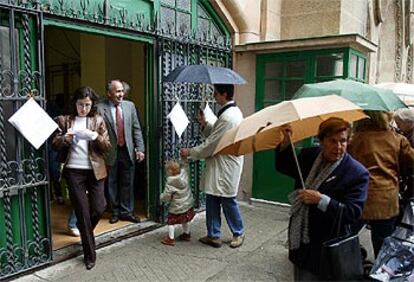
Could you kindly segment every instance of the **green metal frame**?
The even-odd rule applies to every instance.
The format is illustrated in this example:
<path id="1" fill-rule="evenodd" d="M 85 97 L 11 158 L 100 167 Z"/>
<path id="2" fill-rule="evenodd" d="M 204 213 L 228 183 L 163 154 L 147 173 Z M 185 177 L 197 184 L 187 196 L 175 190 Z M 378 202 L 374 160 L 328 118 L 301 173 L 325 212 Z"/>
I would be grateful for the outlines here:
<path id="1" fill-rule="evenodd" d="M 283 101 L 283 99 L 273 100 L 265 100 L 265 81 L 269 79 L 275 79 L 285 81 L 303 79 L 304 83 L 316 83 L 317 79 L 330 80 L 338 78 L 349 78 L 365 82 L 366 74 L 367 60 L 365 55 L 351 48 L 331 48 L 333 49 L 314 50 L 258 55 L 256 65 L 256 100 L 255 107 L 256 111 L 260 110 L 266 106 Z M 253 198 L 282 202 L 286 202 L 288 193 L 293 189 L 293 182 L 290 178 L 275 171 L 274 166 L 274 151 L 254 153 L 253 177 L 252 194 Z M 327 55 L 334 53 L 343 53 L 343 73 L 339 76 L 317 76 L 316 58 L 321 55 Z M 272 77 L 270 78 L 265 76 L 265 64 L 271 62 L 284 62 L 305 61 L 305 69 L 303 77 L 286 77 L 287 72 L 286 65 L 284 65 L 283 72 L 281 77 Z M 364 70 L 363 78 L 358 78 L 358 63 L 355 77 L 350 77 L 351 59 L 352 56 L 357 56 L 357 62 L 364 63 L 363 72 Z M 298 150 L 313 143 L 312 138 L 300 142 L 297 147 Z M 285 93 L 285 85 L 283 82 L 281 92 Z"/>
<path id="2" fill-rule="evenodd" d="M 216 11 L 214 9 L 211 3 L 207 0 L 200 0 L 199 3 L 200 4 L 204 7 L 206 11 L 212 18 L 212 19 L 217 25 L 221 32 L 222 32 L 229 38 L 231 35 L 226 26 L 224 22 L 220 17 Z M 194 26 L 197 26 L 197 23 L 195 23 Z M 196 18 L 198 19 L 198 15 Z"/>
<path id="3" fill-rule="evenodd" d="M 161 144 L 158 140 L 159 123 L 161 111 L 156 110 L 160 108 L 159 95 L 156 91 L 157 87 L 155 77 L 158 70 L 156 66 L 153 64 L 155 57 L 155 45 L 148 45 L 146 49 L 147 53 L 146 67 L 147 71 L 146 70 L 147 95 L 145 95 L 147 108 L 146 113 L 147 117 L 146 118 L 149 130 L 146 142 L 147 146 L 148 165 L 147 174 L 149 187 L 155 187 L 155 189 L 148 189 L 147 198 L 147 208 L 150 218 L 156 220 L 158 210 L 158 204 L 157 206 L 162 180 L 162 170 L 159 166 L 159 160 L 161 157 Z"/>
<path id="4" fill-rule="evenodd" d="M 6 277 L 14 273 L 21 272 L 29 268 L 46 264 L 51 260 L 51 242 L 48 186 L 46 174 L 47 169 L 46 162 L 45 145 L 36 151 L 20 134 L 13 133 L 6 138 L 11 139 L 16 146 L 8 149 L 3 148 L 2 153 L 11 154 L 6 159 L 2 158 L 2 181 L 0 205 L 0 278 Z M 39 31 L 41 27 L 41 14 L 19 10 L 12 7 L 4 7 L 0 5 L 1 13 L 8 13 L 8 15 L 1 15 L 10 20 L 8 25 L 3 20 L 1 24 L 17 31 L 17 40 L 11 40 L 11 50 L 16 50 L 17 58 L 9 69 L 2 69 L 2 75 L 7 71 L 14 73 L 13 86 L 11 93 L 2 95 L 1 99 L 2 123 L 6 115 L 3 111 L 6 104 L 11 105 L 14 111 L 21 107 L 27 100 L 26 96 L 29 91 L 34 90 L 33 94 L 38 103 L 44 106 L 44 97 L 42 81 L 35 78 L 37 74 L 40 80 L 41 65 Z M 4 176 L 4 169 L 10 169 Z M 6 147 L 6 143 L 2 142 L 2 147 Z M 3 75 L 3 83 L 7 80 Z M 11 57 L 15 56 L 11 52 Z"/>
<path id="5" fill-rule="evenodd" d="M 74 23 L 69 20 L 65 20 L 60 18 L 59 19 L 53 18 L 46 18 L 44 21 L 44 26 L 51 26 L 73 30 L 93 34 L 105 36 L 109 36 L 123 39 L 141 42 L 150 44 L 154 44 L 154 38 L 150 36 L 141 34 L 137 35 L 138 34 L 133 34 L 129 32 L 122 32 L 112 29 L 102 27 L 98 27 L 86 24 L 82 24 Z"/>

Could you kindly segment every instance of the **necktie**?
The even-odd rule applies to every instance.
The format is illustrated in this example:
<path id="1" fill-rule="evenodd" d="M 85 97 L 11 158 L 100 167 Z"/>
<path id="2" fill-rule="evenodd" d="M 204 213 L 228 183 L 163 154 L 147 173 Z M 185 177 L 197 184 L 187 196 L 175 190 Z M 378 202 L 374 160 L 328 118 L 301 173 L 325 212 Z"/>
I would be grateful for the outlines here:
<path id="1" fill-rule="evenodd" d="M 123 146 L 125 145 L 124 126 L 121 110 L 119 105 L 117 105 L 116 108 L 116 120 L 117 138 L 117 144 L 122 147 Z"/>

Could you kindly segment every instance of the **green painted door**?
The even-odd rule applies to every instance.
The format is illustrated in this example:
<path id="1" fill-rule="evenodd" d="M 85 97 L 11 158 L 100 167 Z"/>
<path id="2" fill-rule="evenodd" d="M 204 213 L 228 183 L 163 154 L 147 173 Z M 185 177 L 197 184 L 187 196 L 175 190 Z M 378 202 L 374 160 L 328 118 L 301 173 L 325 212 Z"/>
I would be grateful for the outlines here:
<path id="1" fill-rule="evenodd" d="M 40 15 L 35 12 L 29 12 L 0 4 L 0 149 L 0 279 L 4 278 L 23 271 L 49 263 L 51 259 L 51 245 L 48 184 L 47 177 L 47 164 L 44 144 L 37 150 L 12 127 L 8 120 L 27 100 L 27 96 L 30 92 L 41 106 L 45 106 L 41 61 L 40 54 L 41 54 Z"/>
<path id="2" fill-rule="evenodd" d="M 291 99 L 295 92 L 305 83 L 312 83 L 340 78 L 351 78 L 364 81 L 366 73 L 366 58 L 360 53 L 348 48 L 341 49 L 317 50 L 308 51 L 260 55 L 257 57 L 256 90 L 256 110 L 259 110 L 267 106 Z M 253 181 L 252 198 L 280 202 L 287 202 L 287 196 L 293 189 L 293 180 L 286 176 L 276 172 L 275 167 L 274 150 L 255 153 L 254 157 L 253 172 Z M 313 143 L 311 138 L 300 142 L 296 147 L 298 151 L 305 146 L 309 146 Z"/>

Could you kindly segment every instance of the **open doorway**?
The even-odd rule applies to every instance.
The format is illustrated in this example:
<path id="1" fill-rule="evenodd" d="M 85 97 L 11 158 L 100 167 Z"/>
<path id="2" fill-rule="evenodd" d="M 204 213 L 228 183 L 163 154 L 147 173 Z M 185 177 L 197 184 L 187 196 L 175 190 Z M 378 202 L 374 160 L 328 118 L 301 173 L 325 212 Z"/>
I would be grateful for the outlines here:
<path id="1" fill-rule="evenodd" d="M 131 90 L 127 98 L 136 104 L 145 141 L 146 126 L 145 113 L 145 81 L 146 77 L 145 70 L 145 52 L 146 44 L 135 41 L 106 36 L 98 35 L 55 27 L 46 27 L 44 32 L 45 38 L 44 52 L 45 56 L 45 76 L 46 96 L 49 114 L 53 116 L 67 113 L 67 106 L 75 89 L 81 86 L 91 86 L 101 98 L 106 96 L 105 89 L 106 82 L 112 79 L 119 79 L 130 84 Z M 73 236 L 68 230 L 68 220 L 72 209 L 67 190 L 65 180 L 58 183 L 51 183 L 51 217 L 53 250 L 61 249 L 80 241 L 80 237 Z M 135 186 L 135 214 L 143 219 L 148 218 L 146 196 L 148 187 L 147 183 L 145 161 L 136 165 Z M 105 213 L 95 231 L 95 236 L 132 224 L 125 221 L 120 221 L 115 224 L 109 224 L 110 213 Z M 53 151 L 50 155 L 53 159 Z"/>

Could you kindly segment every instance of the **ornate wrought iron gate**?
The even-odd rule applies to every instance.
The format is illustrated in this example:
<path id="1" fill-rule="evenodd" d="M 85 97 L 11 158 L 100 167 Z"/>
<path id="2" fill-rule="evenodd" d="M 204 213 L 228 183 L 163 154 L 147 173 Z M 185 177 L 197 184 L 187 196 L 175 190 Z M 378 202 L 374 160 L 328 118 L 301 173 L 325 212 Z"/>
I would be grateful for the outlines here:
<path id="1" fill-rule="evenodd" d="M 166 160 L 175 159 L 179 159 L 179 149 L 185 147 L 191 147 L 199 145 L 202 142 L 199 125 L 196 119 L 199 110 L 207 102 L 214 107 L 213 90 L 212 86 L 195 84 L 180 84 L 164 83 L 163 78 L 176 67 L 181 65 L 198 64 L 208 64 L 218 66 L 231 67 L 231 49 L 229 44 L 221 40 L 222 44 L 201 44 L 199 41 L 186 38 L 181 39 L 177 38 L 172 39 L 163 37 L 158 42 L 158 54 L 160 59 L 162 90 L 161 88 L 162 124 L 162 165 Z M 179 102 L 188 116 L 190 123 L 180 140 L 177 136 L 172 125 L 168 120 L 167 116 L 177 102 Z M 190 162 L 191 187 L 196 197 L 195 202 L 196 208 L 203 208 L 205 201 L 205 197 L 201 187 L 199 187 L 199 181 L 204 162 Z"/>
<path id="2" fill-rule="evenodd" d="M 41 16 L 38 12 L 24 10 L 11 5 L 3 4 L 0 0 L 0 279 L 49 262 L 51 258 L 51 245 L 48 184 L 46 171 L 47 167 L 45 149 L 43 145 L 38 151 L 20 135 L 8 122 L 8 118 L 26 102 L 29 92 L 44 107 L 45 101 L 42 77 Z"/>

